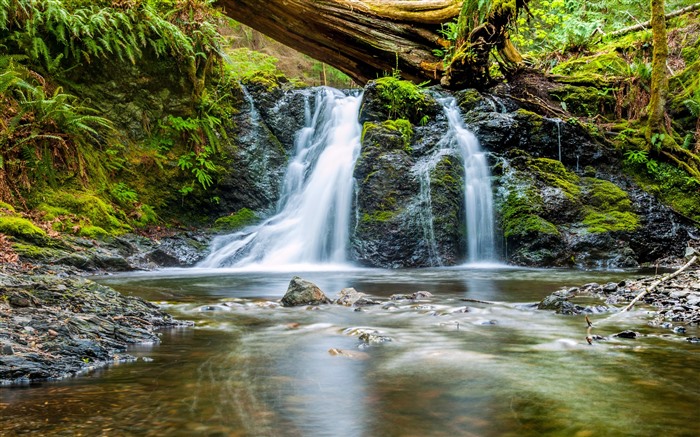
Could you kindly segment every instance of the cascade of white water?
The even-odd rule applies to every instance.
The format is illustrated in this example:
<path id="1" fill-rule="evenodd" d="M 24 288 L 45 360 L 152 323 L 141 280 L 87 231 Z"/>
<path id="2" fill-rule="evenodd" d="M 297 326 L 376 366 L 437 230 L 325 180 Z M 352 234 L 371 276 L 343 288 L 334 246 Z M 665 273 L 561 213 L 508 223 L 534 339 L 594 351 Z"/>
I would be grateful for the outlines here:
<path id="1" fill-rule="evenodd" d="M 275 267 L 293 264 L 316 263 L 345 263 L 348 243 L 354 181 L 352 175 L 356 159 L 359 155 L 361 130 L 357 119 L 362 96 L 346 96 L 340 91 L 325 87 L 319 89 L 315 96 L 315 106 L 312 111 L 308 99 L 305 110 L 306 120 L 305 126 L 297 134 L 293 158 L 289 161 L 276 214 L 259 224 L 229 235 L 218 237 L 213 241 L 211 254 L 198 265 L 204 267 L 242 267 L 252 265 Z"/>
<path id="2" fill-rule="evenodd" d="M 458 149 L 463 159 L 465 172 L 464 179 L 465 183 L 464 187 L 468 261 L 472 263 L 477 262 L 494 261 L 493 197 L 490 179 L 490 173 L 485 153 L 481 150 L 479 142 L 475 135 L 467 129 L 461 116 L 460 110 L 454 97 L 439 99 L 448 120 L 449 128 L 445 138 L 454 147 Z"/>

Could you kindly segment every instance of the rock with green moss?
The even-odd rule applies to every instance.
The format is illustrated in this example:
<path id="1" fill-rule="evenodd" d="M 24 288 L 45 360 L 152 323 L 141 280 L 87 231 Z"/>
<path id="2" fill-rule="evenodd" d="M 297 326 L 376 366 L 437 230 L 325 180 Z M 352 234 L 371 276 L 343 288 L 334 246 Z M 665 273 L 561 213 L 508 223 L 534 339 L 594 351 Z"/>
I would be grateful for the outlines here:
<path id="1" fill-rule="evenodd" d="M 366 121 L 363 127 L 361 155 L 356 164 L 354 176 L 358 183 L 356 214 L 358 221 L 352 236 L 353 256 L 362 263 L 382 267 L 419 267 L 456 264 L 464 257 L 465 243 L 463 175 L 465 170 L 455 150 L 450 154 L 437 146 L 447 126 L 437 125 L 430 127 L 413 126 L 406 119 Z"/>
<path id="2" fill-rule="evenodd" d="M 360 115 L 360 122 L 373 121 L 381 122 L 387 120 L 407 119 L 414 125 L 424 125 L 433 120 L 441 111 L 437 101 L 429 94 L 411 82 L 388 76 L 370 82 L 365 87 Z"/>
<path id="3" fill-rule="evenodd" d="M 123 215 L 119 216 L 120 211 L 95 194 L 87 191 L 56 191 L 43 193 L 43 202 L 36 208 L 45 213 L 44 219 L 48 221 L 66 219 L 63 223 L 66 229 L 60 229 L 66 231 L 70 228 L 79 231 L 87 227 L 86 233 L 92 236 L 117 235 L 130 231 L 132 227 L 127 224 L 127 217 Z"/>
<path id="4" fill-rule="evenodd" d="M 46 232 L 27 219 L 17 216 L 0 215 L 0 234 L 8 235 L 20 240 L 40 245 L 46 245 L 50 240 Z"/>
<path id="5" fill-rule="evenodd" d="M 251 210 L 247 208 L 243 208 L 229 215 L 217 219 L 214 224 L 214 228 L 218 230 L 231 232 L 236 231 L 257 221 L 257 215 Z"/>
<path id="6" fill-rule="evenodd" d="M 509 163 L 499 182 L 501 186 L 496 200 L 501 228 L 506 239 L 509 258 L 518 263 L 541 266 L 552 265 L 576 265 L 590 267 L 632 267 L 638 264 L 630 244 L 634 232 L 639 229 L 639 220 L 628 194 L 610 181 L 587 177 L 580 177 L 557 161 L 545 158 L 534 158 L 528 155 L 518 154 Z"/>

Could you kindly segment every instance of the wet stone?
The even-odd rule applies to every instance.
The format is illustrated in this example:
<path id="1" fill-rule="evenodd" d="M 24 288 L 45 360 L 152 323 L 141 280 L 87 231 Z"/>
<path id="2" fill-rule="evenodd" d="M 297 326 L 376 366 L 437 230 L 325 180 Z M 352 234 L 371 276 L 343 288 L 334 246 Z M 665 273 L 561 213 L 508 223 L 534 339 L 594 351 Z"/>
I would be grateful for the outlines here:
<path id="1" fill-rule="evenodd" d="M 618 284 L 611 282 L 609 282 L 603 286 L 603 292 L 608 293 L 612 293 L 618 290 Z"/>
<path id="2" fill-rule="evenodd" d="M 614 335 L 614 337 L 629 339 L 635 339 L 638 335 L 636 332 L 628 330 L 627 330 L 625 331 L 624 331 Z"/>
<path id="3" fill-rule="evenodd" d="M 331 303 L 331 300 L 322 292 L 318 286 L 295 275 L 290 282 L 286 293 L 281 301 L 282 305 L 286 307 L 311 305 L 326 304 Z"/>

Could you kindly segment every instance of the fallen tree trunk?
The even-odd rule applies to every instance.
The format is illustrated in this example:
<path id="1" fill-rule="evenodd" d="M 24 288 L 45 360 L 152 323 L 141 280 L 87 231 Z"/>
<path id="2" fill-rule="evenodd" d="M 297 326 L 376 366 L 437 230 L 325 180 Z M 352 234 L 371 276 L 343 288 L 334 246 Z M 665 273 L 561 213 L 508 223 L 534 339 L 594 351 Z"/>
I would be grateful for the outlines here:
<path id="1" fill-rule="evenodd" d="M 222 0 L 217 3 L 223 7 L 226 15 L 261 32 L 282 43 L 344 72 L 361 85 L 395 69 L 400 70 L 404 78 L 417 82 L 440 79 L 443 61 L 431 52 L 442 45 L 438 31 L 441 23 L 450 21 L 459 15 L 461 0 L 402 1 L 310 0 Z"/>
<path id="2" fill-rule="evenodd" d="M 360 85 L 397 69 L 403 78 L 417 83 L 426 82 L 437 83 L 443 79 L 443 85 L 483 87 L 489 79 L 488 74 L 489 55 L 493 49 L 498 50 L 501 60 L 511 64 L 521 59 L 508 39 L 508 31 L 520 8 L 525 8 L 528 0 L 493 0 L 485 4 L 476 0 L 359 0 L 219 0 L 218 4 L 228 16 L 259 31 L 288 46 L 336 68 L 348 75 Z M 470 17 L 466 22 L 474 22 L 475 5 L 478 27 L 470 28 L 465 38 L 451 42 L 443 39 L 440 33 L 443 23 L 452 22 L 462 14 Z M 445 61 L 435 53 L 452 53 Z"/>

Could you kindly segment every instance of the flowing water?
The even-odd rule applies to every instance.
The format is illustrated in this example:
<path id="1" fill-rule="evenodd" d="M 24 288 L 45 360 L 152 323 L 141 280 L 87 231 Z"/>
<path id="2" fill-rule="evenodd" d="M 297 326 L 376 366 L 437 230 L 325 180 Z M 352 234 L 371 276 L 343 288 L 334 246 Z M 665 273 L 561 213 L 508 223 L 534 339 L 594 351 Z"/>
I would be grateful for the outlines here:
<path id="1" fill-rule="evenodd" d="M 212 253 L 201 263 L 201 267 L 257 266 L 275 266 L 297 264 L 330 263 L 343 263 L 346 259 L 354 181 L 352 175 L 355 162 L 359 154 L 361 130 L 357 118 L 362 96 L 347 96 L 339 91 L 329 88 L 320 88 L 315 96 L 315 106 L 311 109 L 307 95 L 306 108 L 306 126 L 297 133 L 294 154 L 287 167 L 283 188 L 276 214 L 258 225 L 215 239 L 212 246 Z"/>
<path id="2" fill-rule="evenodd" d="M 196 327 L 164 332 L 161 345 L 136 347 L 128 352 L 140 358 L 137 362 L 117 365 L 77 378 L 30 387 L 0 389 L 0 435 L 307 436 L 698 436 L 700 352 L 683 338 L 700 334 L 694 327 L 684 336 L 644 325 L 646 313 L 641 310 L 609 319 L 604 314 L 592 315 L 595 333 L 609 338 L 587 346 L 584 318 L 563 316 L 533 309 L 529 304 L 565 284 L 618 281 L 631 273 L 596 273 L 544 270 L 444 268 L 408 271 L 360 270 L 304 272 L 301 276 L 315 282 L 331 296 L 347 285 L 386 301 L 391 294 L 428 290 L 435 296 L 425 301 L 396 301 L 359 310 L 329 304 L 316 309 L 275 307 L 270 302 L 281 298 L 293 273 L 220 270 L 177 271 L 97 278 L 123 292 L 161 302 L 177 318 L 195 320 Z M 392 340 L 364 347 L 357 335 L 365 329 Z M 631 327 L 647 335 L 636 340 L 617 339 L 610 335 Z M 334 356 L 332 348 L 347 352 Z"/>
<path id="3" fill-rule="evenodd" d="M 481 148 L 478 140 L 472 132 L 467 129 L 461 115 L 459 107 L 453 97 L 440 99 L 449 124 L 449 129 L 443 141 L 453 144 L 460 152 L 464 163 L 465 173 L 465 186 L 464 190 L 467 237 L 467 254 L 469 263 L 487 262 L 495 260 L 494 249 L 494 230 L 493 199 L 490 177 L 490 173 L 486 155 Z"/>

